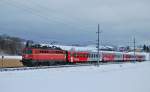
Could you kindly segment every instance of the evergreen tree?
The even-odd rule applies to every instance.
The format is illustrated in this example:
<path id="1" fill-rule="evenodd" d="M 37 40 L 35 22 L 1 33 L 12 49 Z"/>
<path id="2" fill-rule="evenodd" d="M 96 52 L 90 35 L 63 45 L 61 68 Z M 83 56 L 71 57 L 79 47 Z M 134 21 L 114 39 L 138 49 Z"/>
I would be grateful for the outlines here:
<path id="1" fill-rule="evenodd" d="M 144 51 L 146 51 L 147 48 L 145 44 L 144 43 L 143 50 Z"/>
<path id="2" fill-rule="evenodd" d="M 150 50 L 148 46 L 146 48 L 146 52 L 149 52 Z"/>

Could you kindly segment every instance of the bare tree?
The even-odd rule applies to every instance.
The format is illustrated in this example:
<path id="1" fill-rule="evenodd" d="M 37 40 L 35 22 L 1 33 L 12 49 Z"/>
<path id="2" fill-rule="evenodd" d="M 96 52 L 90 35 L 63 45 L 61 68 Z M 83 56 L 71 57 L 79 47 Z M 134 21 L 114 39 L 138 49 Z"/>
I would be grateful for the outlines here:
<path id="1" fill-rule="evenodd" d="M 6 54 L 13 54 L 11 55 L 16 54 L 21 54 L 22 50 L 22 49 L 24 46 L 22 40 L 23 42 L 23 39 L 16 37 L 12 37 L 5 35 L 0 35 L 0 50 L 1 54 L 2 52 Z"/>

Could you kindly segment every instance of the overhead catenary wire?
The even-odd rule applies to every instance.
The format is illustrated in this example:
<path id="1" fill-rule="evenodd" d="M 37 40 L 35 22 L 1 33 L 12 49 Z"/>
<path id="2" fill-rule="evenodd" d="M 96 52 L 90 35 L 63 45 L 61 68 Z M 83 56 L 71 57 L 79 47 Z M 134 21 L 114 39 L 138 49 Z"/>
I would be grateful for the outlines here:
<path id="1" fill-rule="evenodd" d="M 45 22 L 52 23 L 52 19 L 50 22 L 49 19 L 50 21 L 49 17 L 45 16 L 40 13 L 39 12 L 39 11 L 31 9 L 33 8 L 27 7 L 22 7 L 25 5 L 21 5 L 21 4 L 17 2 L 19 4 L 15 4 L 17 3 L 12 1 L 14 0 L 8 1 L 10 0 L 8 0 L 2 1 L 8 5 L 18 8 L 18 9 L 23 11 L 26 12 L 27 12 L 33 15 L 41 18 L 41 20 L 44 20 Z M 53 23 L 54 25 L 54 22 Z"/>
<path id="2" fill-rule="evenodd" d="M 53 16 L 53 18 L 58 19 L 59 21 L 65 21 L 71 25 L 72 24 L 72 27 L 74 24 L 78 24 L 81 29 L 92 29 L 91 27 L 95 26 L 94 25 L 92 26 L 92 25 L 85 25 L 85 22 L 84 25 L 81 25 L 80 23 L 78 23 L 78 20 L 81 20 L 79 18 L 76 17 L 76 18 L 75 17 L 74 18 L 71 16 L 68 17 L 68 15 L 60 13 L 59 14 Z M 42 6 L 43 5 L 37 2 L 34 1 L 29 1 L 32 2 L 32 6 L 39 7 L 38 9 L 41 9 L 41 10 L 47 10 L 48 11 L 48 13 L 50 13 L 53 14 L 53 12 L 56 12 L 56 10 L 50 9 L 49 7 L 46 7 L 46 6 Z M 63 17 L 62 17 L 62 15 L 64 16 L 67 16 L 67 19 Z M 50 15 L 47 15 L 47 16 L 50 16 Z M 28 4 L 29 2 L 27 1 Z M 52 11 L 54 11 L 52 12 Z M 83 26 L 85 26 L 83 27 Z M 52 16 L 51 16 L 52 17 Z"/>
<path id="3" fill-rule="evenodd" d="M 48 15 L 45 16 L 45 14 L 43 14 L 39 11 L 42 11 L 42 7 L 43 9 L 47 9 L 48 12 L 51 12 L 49 11 L 50 9 L 44 6 L 43 8 L 40 4 L 36 3 L 33 3 L 33 0 L 32 3 L 32 4 L 36 6 L 36 7 L 40 7 L 41 8 L 37 8 L 41 10 L 34 9 L 36 8 L 31 7 L 28 5 L 21 3 L 20 2 L 15 0 L 16 1 L 12 0 L 11 1 L 7 0 L 4 0 L 3 2 L 8 4 L 9 5 L 13 6 L 22 10 L 28 12 L 33 15 L 36 16 L 40 17 L 41 19 L 42 20 L 52 24 L 60 24 L 67 25 L 69 27 L 74 28 L 78 30 L 84 30 L 86 29 L 82 26 L 75 27 L 74 24 L 75 20 L 72 19 L 71 21 L 66 21 L 69 22 L 70 23 L 63 22 L 67 20 L 64 19 L 59 16 L 59 17 Z M 38 5 L 35 5 L 36 4 Z"/>
<path id="4" fill-rule="evenodd" d="M 65 18 L 59 15 L 56 16 L 51 16 L 51 15 L 49 15 L 49 13 L 47 13 L 46 14 L 45 13 L 43 14 L 42 10 L 45 10 L 45 11 L 51 12 L 51 14 L 54 12 L 51 12 L 53 10 L 45 6 L 43 6 L 40 4 L 36 2 L 30 1 L 30 3 L 28 1 L 25 0 L 26 1 L 26 3 L 19 2 L 18 0 L 11 0 L 10 2 L 9 0 L 4 0 L 3 3 L 7 4 L 7 5 L 12 6 L 19 9 L 19 10 L 22 10 L 22 11 L 30 13 L 33 16 L 39 17 L 39 20 L 40 20 L 47 23 L 43 23 L 49 25 L 49 24 L 52 24 L 53 25 L 56 24 L 57 25 L 57 24 L 62 24 L 72 29 L 76 29 L 76 30 L 86 30 L 87 27 L 85 27 L 85 25 L 84 25 L 84 28 L 82 24 L 81 26 L 75 27 L 75 25 L 74 24 L 76 23 L 76 20 L 74 20 L 70 18 L 71 20 L 67 20 Z M 33 27 L 32 24 L 29 23 L 27 26 L 28 26 L 28 28 L 32 28 L 32 29 L 36 27 Z M 34 7 L 31 7 L 30 3 L 32 3 L 32 6 L 34 6 Z M 88 28 L 88 30 L 91 30 Z M 35 9 L 34 7 L 36 7 Z M 77 24 L 80 25 L 80 24 Z M 66 22 L 66 21 L 68 21 Z M 38 8 L 37 8 L 38 7 Z M 26 26 L 26 25 L 25 25 Z"/>

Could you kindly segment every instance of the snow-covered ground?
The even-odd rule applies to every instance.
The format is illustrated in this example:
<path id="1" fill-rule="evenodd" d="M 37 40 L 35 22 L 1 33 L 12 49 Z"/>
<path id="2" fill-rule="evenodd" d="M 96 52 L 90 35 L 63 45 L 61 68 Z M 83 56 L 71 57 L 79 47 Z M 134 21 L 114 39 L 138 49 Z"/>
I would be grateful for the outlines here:
<path id="1" fill-rule="evenodd" d="M 51 69 L 36 70 L 18 71 L 4 72 L 0 72 L 0 92 L 150 92 L 150 61 L 144 61 L 146 62 L 136 63 L 115 64 L 104 65 L 98 66 L 100 67 L 94 66 L 87 66 L 75 67 Z"/>
<path id="2" fill-rule="evenodd" d="M 4 55 L 3 58 L 6 59 L 17 59 L 21 60 L 22 58 L 22 56 L 14 56 Z M 1 54 L 0 59 L 2 59 L 2 55 Z"/>

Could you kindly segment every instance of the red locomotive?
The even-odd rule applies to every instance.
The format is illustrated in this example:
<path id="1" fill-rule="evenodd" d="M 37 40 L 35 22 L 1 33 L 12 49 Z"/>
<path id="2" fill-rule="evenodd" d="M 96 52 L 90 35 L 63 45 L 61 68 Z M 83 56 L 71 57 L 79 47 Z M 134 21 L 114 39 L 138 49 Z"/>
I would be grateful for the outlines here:
<path id="1" fill-rule="evenodd" d="M 50 49 L 46 49 L 38 48 L 40 49 L 36 48 L 24 48 L 22 57 L 23 57 L 22 61 L 24 65 L 32 66 L 35 65 L 47 64 L 48 65 L 55 64 L 56 62 L 62 64 L 60 63 L 65 63 L 67 59 L 66 54 L 68 53 L 64 50 L 60 50 Z"/>

